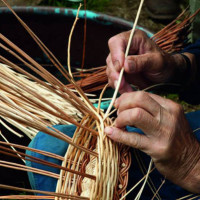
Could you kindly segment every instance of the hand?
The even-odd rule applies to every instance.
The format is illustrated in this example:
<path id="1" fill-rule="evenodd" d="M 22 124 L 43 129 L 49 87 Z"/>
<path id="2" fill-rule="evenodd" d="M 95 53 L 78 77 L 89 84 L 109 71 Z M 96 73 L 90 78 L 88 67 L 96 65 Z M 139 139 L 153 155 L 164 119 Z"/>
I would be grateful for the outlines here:
<path id="1" fill-rule="evenodd" d="M 153 94 L 139 91 L 137 92 L 125 93 L 115 101 L 115 107 L 118 108 L 118 115 L 115 122 L 115 127 L 108 127 L 105 129 L 106 135 L 115 141 L 134 147 L 141 150 L 151 157 L 157 169 L 170 180 L 175 183 L 192 192 L 200 192 L 200 160 L 199 162 L 200 154 L 200 145 L 192 133 L 192 131 L 185 116 L 181 106 L 172 101 Z M 124 129 L 127 125 L 139 128 L 146 134 L 144 136 L 137 133 L 124 131 Z"/>
<path id="2" fill-rule="evenodd" d="M 118 79 L 121 68 L 124 67 L 125 71 L 124 78 L 123 76 L 119 92 L 121 93 L 128 92 L 132 91 L 130 84 L 137 85 L 141 89 L 146 88 L 146 87 L 155 83 L 159 83 L 164 82 L 170 78 L 174 73 L 176 66 L 181 64 L 182 67 L 184 62 L 180 55 L 173 55 L 166 53 L 159 48 L 144 32 L 140 30 L 136 30 L 134 35 L 130 49 L 130 55 L 125 59 L 125 52 L 127 45 L 130 33 L 130 31 L 122 33 L 111 38 L 109 41 L 110 54 L 107 58 L 107 74 L 110 86 L 114 88 Z"/>

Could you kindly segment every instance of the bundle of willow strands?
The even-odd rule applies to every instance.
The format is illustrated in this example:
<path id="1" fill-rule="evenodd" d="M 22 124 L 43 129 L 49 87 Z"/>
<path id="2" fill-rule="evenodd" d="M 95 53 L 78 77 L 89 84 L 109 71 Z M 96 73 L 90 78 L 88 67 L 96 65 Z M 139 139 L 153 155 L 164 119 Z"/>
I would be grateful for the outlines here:
<path id="1" fill-rule="evenodd" d="M 70 116 L 78 121 L 80 121 L 82 117 L 81 113 L 66 100 L 61 97 L 42 85 L 29 79 L 24 75 L 12 70 L 9 66 L 0 64 L 1 71 L 0 78 L 0 97 L 5 96 L 13 101 L 19 106 L 24 109 L 38 116 L 38 117 L 47 121 L 52 125 L 61 124 L 72 124 L 67 121 L 59 118 L 44 110 L 40 108 L 40 109 L 33 104 L 33 100 L 36 97 L 25 90 L 21 86 L 25 85 L 27 87 L 32 89 L 36 92 L 42 96 L 47 98 L 50 102 L 58 106 L 62 110 Z M 3 119 L 10 123 L 23 132 L 31 139 L 36 135 L 38 131 L 30 127 L 25 127 L 18 123 L 8 118 L 4 117 Z M 1 119 L 1 125 L 6 126 L 2 120 Z M 13 129 L 12 132 L 16 135 L 18 135 Z M 20 87 L 14 83 L 20 83 Z M 91 99 L 90 101 L 94 103 L 95 101 Z M 27 99 L 23 98 L 21 97 L 29 98 Z M 6 127 L 11 129 L 8 126 Z"/>
<path id="2" fill-rule="evenodd" d="M 8 149 L 5 145 L 37 152 L 37 150 L 19 146 L 1 141 L 0 149 L 0 153 L 10 156 L 21 158 L 25 160 L 38 163 L 60 169 L 60 176 L 47 171 L 21 165 L 10 162 L 1 162 L 0 166 L 6 167 L 14 169 L 32 172 L 52 177 L 58 179 L 56 192 L 37 191 L 9 186 L 4 185 L 0 185 L 0 188 L 45 194 L 41 199 L 46 199 L 50 196 L 56 199 L 120 199 L 126 192 L 126 188 L 128 180 L 128 170 L 131 162 L 127 147 L 114 142 L 105 136 L 104 129 L 105 126 L 111 126 L 113 123 L 109 117 L 104 118 L 104 113 L 100 110 L 100 106 L 96 109 L 81 89 L 75 82 L 69 69 L 69 74 L 65 69 L 47 48 L 22 20 L 17 15 L 8 4 L 6 0 L 2 0 L 13 13 L 20 22 L 55 66 L 62 74 L 76 89 L 76 93 L 73 92 L 62 83 L 55 77 L 18 47 L 0 33 L 0 39 L 6 44 L 0 46 L 2 48 L 23 63 L 26 67 L 37 75 L 37 77 L 31 73 L 26 71 L 4 57 L 0 55 L 0 61 L 5 64 L 10 66 L 10 68 L 24 75 L 29 79 L 41 85 L 42 88 L 54 93 L 75 108 L 81 113 L 82 119 L 80 122 L 68 115 L 60 106 L 48 99 L 37 91 L 33 86 L 24 84 L 19 80 L 14 80 L 9 76 L 5 76 L 0 70 L 0 77 L 6 80 L 1 89 L 10 94 L 7 96 L 2 93 L 0 99 L 0 115 L 15 121 L 26 127 L 30 127 L 62 140 L 70 144 L 64 158 L 61 158 L 56 155 L 50 155 L 46 152 L 40 151 L 41 154 L 45 154 L 62 160 L 62 165 L 57 165 L 24 153 L 18 150 Z M 72 138 L 59 131 L 52 126 L 50 122 L 40 117 L 26 106 L 22 107 L 18 102 L 30 103 L 30 106 L 48 113 L 60 120 L 66 121 L 78 126 Z M 30 199 L 34 196 L 24 196 L 22 198 Z M 10 199 L 12 196 L 4 196 L 3 199 Z M 26 97 L 21 91 L 26 91 Z M 68 66 L 70 70 L 70 63 L 68 59 Z M 101 96 L 98 104 L 101 104 Z M 20 198 L 17 195 L 13 198 Z"/>
<path id="3" fill-rule="evenodd" d="M 195 13 L 190 16 L 189 7 L 188 7 L 174 20 L 169 24 L 157 33 L 151 38 L 161 49 L 168 53 L 173 53 L 182 50 L 188 43 L 188 35 L 190 35 L 192 22 L 194 21 L 195 17 L 200 11 L 200 9 L 198 9 Z M 100 69 L 102 70 L 98 70 L 93 73 L 87 75 L 87 77 L 84 77 L 83 80 L 77 82 L 82 88 L 85 92 L 92 92 L 96 91 L 101 90 L 108 81 L 106 74 L 106 66 Z M 73 88 L 73 85 L 69 85 L 70 88 Z M 81 72 L 80 75 L 81 77 Z"/>
<path id="4" fill-rule="evenodd" d="M 183 48 L 188 44 L 188 36 L 191 31 L 191 25 L 194 20 L 196 15 L 200 12 L 200 9 L 198 9 L 195 13 L 191 15 L 189 11 L 189 7 L 188 7 L 174 20 L 160 31 L 153 36 L 152 39 L 153 40 L 157 43 L 158 46 L 164 50 L 169 53 L 173 53 L 174 52 L 179 51 Z"/>
<path id="5" fill-rule="evenodd" d="M 103 89 L 103 88 L 108 81 L 108 80 L 107 76 L 105 72 L 106 66 L 104 66 L 102 67 L 91 74 L 89 73 L 85 74 L 85 72 L 82 76 L 82 74 L 78 75 L 82 77 L 84 76 L 85 77 L 75 83 L 77 84 L 82 88 L 84 92 L 92 92 Z M 73 86 L 74 85 L 70 84 L 66 86 L 73 89 Z"/>

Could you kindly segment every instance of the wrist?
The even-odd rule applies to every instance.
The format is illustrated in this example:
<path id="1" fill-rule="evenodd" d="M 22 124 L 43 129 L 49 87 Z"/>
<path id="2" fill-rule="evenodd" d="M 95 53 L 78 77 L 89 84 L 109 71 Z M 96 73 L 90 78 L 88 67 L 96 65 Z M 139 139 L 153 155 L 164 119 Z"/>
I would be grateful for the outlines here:
<path id="1" fill-rule="evenodd" d="M 187 87 L 189 85 L 195 80 L 196 72 L 196 66 L 195 57 L 193 54 L 187 53 L 178 53 L 176 54 L 172 54 L 168 62 L 169 64 L 169 66 L 167 67 L 171 68 L 171 76 L 168 81 L 170 82 L 177 83 L 183 86 L 183 87 Z"/>
<path id="2" fill-rule="evenodd" d="M 183 154 L 179 155 L 180 163 L 178 164 L 180 164 L 176 171 L 176 175 L 172 176 L 176 179 L 170 179 L 176 184 L 189 191 L 193 193 L 200 193 L 200 145 L 196 138 L 192 135 L 191 137 L 187 139 L 189 145 L 187 146 L 183 144 L 186 147 L 183 147 L 182 153 Z"/>
<path id="3" fill-rule="evenodd" d="M 188 167 L 189 165 L 189 170 L 187 176 L 184 178 L 182 183 L 181 186 L 191 192 L 200 194 L 200 145 L 197 140 L 195 146 L 195 151 L 192 156 L 192 157 L 193 158 L 188 161 L 189 162 Z"/>

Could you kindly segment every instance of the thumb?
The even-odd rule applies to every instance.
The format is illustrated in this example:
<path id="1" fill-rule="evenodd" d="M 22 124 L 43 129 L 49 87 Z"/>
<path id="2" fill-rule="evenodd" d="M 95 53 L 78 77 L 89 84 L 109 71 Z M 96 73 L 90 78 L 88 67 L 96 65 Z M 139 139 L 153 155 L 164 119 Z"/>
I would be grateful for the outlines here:
<path id="1" fill-rule="evenodd" d="M 147 148 L 148 140 L 146 136 L 145 135 L 141 135 L 137 133 L 133 132 L 128 132 L 118 128 L 114 127 L 106 127 L 105 129 L 105 133 L 106 133 L 108 137 L 117 142 L 122 143 L 128 146 L 142 150 L 145 150 L 143 149 Z"/>
<path id="2" fill-rule="evenodd" d="M 162 66 L 164 63 L 163 56 L 159 53 L 145 53 L 147 54 L 138 55 L 128 56 L 125 60 L 124 66 L 126 74 L 127 73 L 136 73 L 148 71 L 153 70 L 152 72 L 155 72 L 155 70 L 159 71 L 161 70 Z M 151 68 L 153 67 L 154 69 Z"/>

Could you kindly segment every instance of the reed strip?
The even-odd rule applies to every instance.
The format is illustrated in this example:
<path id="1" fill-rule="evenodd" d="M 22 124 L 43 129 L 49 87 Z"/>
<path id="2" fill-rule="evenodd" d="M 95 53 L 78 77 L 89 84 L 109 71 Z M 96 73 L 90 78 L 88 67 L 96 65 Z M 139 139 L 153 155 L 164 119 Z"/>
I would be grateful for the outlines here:
<path id="1" fill-rule="evenodd" d="M 198 198 L 199 196 L 200 198 L 200 195 L 197 195 L 193 197 L 186 200 L 193 200 Z"/>
<path id="2" fill-rule="evenodd" d="M 40 154 L 46 156 L 59 160 L 61 160 L 61 161 L 65 158 L 56 154 L 45 151 L 40 150 L 28 147 L 21 145 L 11 143 L 7 142 L 8 143 L 1 141 L 0 140 L 0 144 L 7 145 L 7 146 L 11 146 L 21 149 L 26 150 Z"/>
<path id="3" fill-rule="evenodd" d="M 24 200 L 31 199 L 35 200 L 38 199 L 38 200 L 42 199 L 46 200 L 53 199 L 55 198 L 52 196 L 42 196 L 28 195 L 10 195 L 8 196 L 0 196 L 0 199 L 12 199 L 10 200 L 17 199 L 26 199 Z"/>
<path id="4" fill-rule="evenodd" d="M 140 3 L 139 8 L 137 12 L 136 18 L 132 29 L 131 31 L 131 35 L 130 33 L 128 44 L 126 49 L 125 56 L 126 57 L 128 56 L 130 47 L 132 40 L 136 27 L 141 11 L 144 1 L 145 0 L 141 0 Z M 124 72 L 124 68 L 122 68 L 120 72 L 119 78 L 117 84 L 112 100 L 105 114 L 104 119 L 104 121 L 106 117 L 107 117 L 111 110 L 113 105 L 114 105 L 114 101 L 116 100 L 117 94 L 118 93 L 122 78 Z"/>
<path id="5" fill-rule="evenodd" d="M 81 74 L 82 72 L 84 67 L 85 61 L 86 51 L 86 47 L 87 33 L 87 2 L 88 1 L 84 0 L 84 9 L 85 13 L 84 20 L 84 29 L 83 44 L 83 52 L 82 57 L 81 70 Z"/>
<path id="6" fill-rule="evenodd" d="M 47 122 L 42 122 L 39 118 L 39 121 L 35 116 L 28 113 L 28 116 L 30 115 L 34 118 L 33 119 L 29 119 L 31 118 L 24 115 L 23 115 L 15 110 L 8 107 L 2 106 L 0 103 L 0 114 L 2 114 L 2 115 L 10 118 L 20 123 L 25 124 L 34 128 L 41 131 L 53 136 L 66 142 L 74 146 L 79 149 L 83 150 L 83 151 L 88 153 L 93 156 L 98 157 L 98 154 L 87 149 L 83 147 L 77 145 L 73 142 L 72 142 L 71 138 L 56 129 L 50 125 L 50 126 L 48 129 L 49 124 L 45 123 Z"/>
<path id="7" fill-rule="evenodd" d="M 147 173 L 143 184 L 139 192 L 135 198 L 135 200 L 139 200 L 141 197 L 142 193 L 144 190 L 144 188 L 146 184 L 151 170 L 153 163 L 152 159 L 151 159 Z"/>
<path id="8" fill-rule="evenodd" d="M 24 136 L 18 133 L 14 130 L 11 128 L 5 123 L 0 119 L 0 125 L 1 123 L 3 127 L 4 125 L 4 127 L 15 135 L 21 138 Z M 6 138 L 3 139 L 6 140 Z M 3 138 L 3 135 L 2 136 Z"/>
<path id="9" fill-rule="evenodd" d="M 53 54 L 36 35 L 16 13 L 8 3 L 7 0 L 2 0 L 2 1 L 10 10 L 13 14 L 18 20 L 21 24 L 34 40 L 38 45 L 41 49 L 46 55 L 54 65 L 55 65 L 68 81 L 70 81 L 70 80 L 66 74 L 68 75 L 68 72 L 66 70 L 58 60 Z"/>
<path id="10" fill-rule="evenodd" d="M 17 163 L 8 162 L 0 160 L 0 166 L 3 167 L 16 170 L 30 172 L 38 174 L 45 176 L 46 176 L 57 179 L 59 178 L 59 175 L 55 173 L 48 171 L 36 168 L 26 166 L 26 165 L 17 164 Z"/>
<path id="11" fill-rule="evenodd" d="M 73 77 L 73 75 L 71 69 L 71 57 L 70 53 L 71 47 L 71 41 L 74 30 L 75 27 L 78 20 L 78 18 L 79 12 L 82 6 L 82 4 L 80 4 L 78 8 L 76 16 L 72 27 L 69 35 L 68 42 L 68 70 L 69 74 L 71 77 L 72 79 Z"/>
<path id="12" fill-rule="evenodd" d="M 155 200 L 154 199 L 164 184 L 165 183 L 165 179 L 164 179 L 159 187 L 155 193 L 151 200 Z"/>
<path id="13" fill-rule="evenodd" d="M 77 90 L 77 91 L 82 99 L 83 99 L 85 103 L 92 112 L 96 115 L 102 125 L 102 120 L 98 113 L 97 111 L 96 113 L 96 109 L 91 103 L 80 87 L 78 86 L 73 78 L 71 71 L 70 56 L 71 39 L 72 37 L 73 31 L 75 27 L 76 23 L 78 19 L 78 17 L 79 11 L 82 5 L 81 3 L 78 9 L 76 17 L 74 22 L 69 36 L 68 49 L 68 67 L 69 73 L 71 77 L 71 80 L 74 86 Z M 103 126 L 102 127 L 103 129 Z"/>
<path id="14" fill-rule="evenodd" d="M 72 170 L 69 168 L 63 167 L 54 163 L 49 162 L 33 156 L 31 156 L 27 154 L 17 151 L 17 155 L 18 153 L 23 159 L 28 161 L 37 163 L 51 167 L 64 170 L 65 171 L 67 171 L 81 176 L 89 178 L 93 180 L 96 180 L 96 177 L 89 174 L 82 173 L 78 171 Z M 16 152 L 11 149 L 1 146 L 0 145 L 0 150 L 1 148 L 0 153 L 1 153 L 9 156 L 18 158 L 18 155 L 17 157 Z"/>
<path id="15" fill-rule="evenodd" d="M 147 173 L 143 178 L 134 185 L 125 195 L 120 198 L 120 200 L 122 200 L 132 192 L 142 181 L 146 179 L 147 175 Z M 148 173 L 150 174 L 155 168 L 155 167 Z"/>
<path id="16" fill-rule="evenodd" d="M 135 157 L 140 168 L 142 173 L 143 173 L 144 176 L 147 172 L 146 166 L 145 166 L 143 161 L 141 157 L 139 152 L 136 150 L 134 152 Z M 156 192 L 156 189 L 150 176 L 147 182 L 147 183 L 153 194 L 157 193 Z M 161 200 L 161 198 L 159 194 L 157 194 L 156 197 L 158 200 Z"/>
<path id="17" fill-rule="evenodd" d="M 77 196 L 75 195 L 71 195 L 63 194 L 59 193 L 51 192 L 36 190 L 22 188 L 11 186 L 6 185 L 2 184 L 0 184 L 0 188 L 10 190 L 20 191 L 25 192 L 29 192 L 34 193 L 43 194 L 56 197 L 67 198 L 74 200 L 89 200 L 89 198 Z"/>
<path id="18" fill-rule="evenodd" d="M 183 197 L 176 199 L 178 200 L 182 200 L 190 197 L 194 195 L 195 194 L 190 194 L 188 195 L 187 195 Z"/>
<path id="19" fill-rule="evenodd" d="M 15 146 L 10 145 L 9 145 L 11 149 L 12 147 L 12 150 L 16 152 L 17 156 L 19 156 L 19 157 L 22 161 L 23 162 L 25 163 L 25 161 L 21 156 L 21 155 L 17 153 L 17 150 L 13 147 Z M 2 138 L 6 141 L 5 144 L 8 144 L 9 142 L 6 137 L 2 134 L 1 130 L 0 129 L 0 134 Z M 1 141 L 0 140 L 0 142 L 1 142 Z"/>

